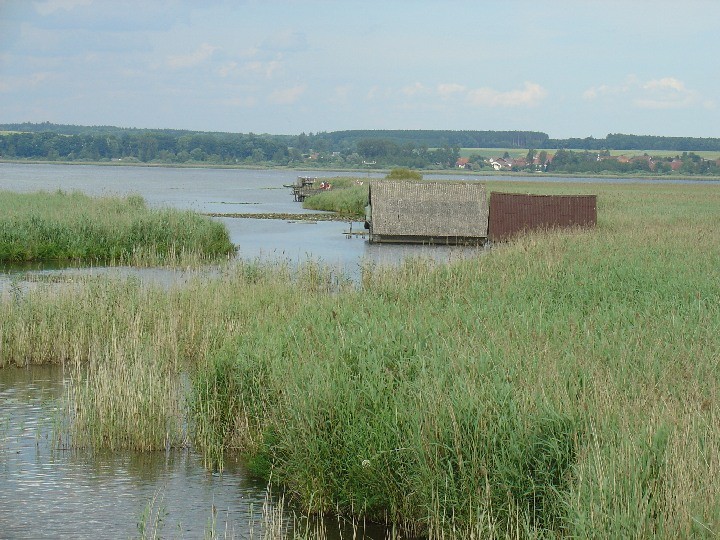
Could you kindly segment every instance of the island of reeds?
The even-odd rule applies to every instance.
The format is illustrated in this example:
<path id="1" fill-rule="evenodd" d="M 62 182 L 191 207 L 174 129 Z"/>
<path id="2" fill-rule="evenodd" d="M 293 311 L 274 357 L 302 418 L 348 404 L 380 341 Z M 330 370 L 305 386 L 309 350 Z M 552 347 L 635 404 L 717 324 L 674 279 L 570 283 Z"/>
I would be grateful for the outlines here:
<path id="1" fill-rule="evenodd" d="M 181 256 L 190 254 L 209 259 L 233 254 L 235 249 L 224 226 L 218 222 L 190 211 L 150 208 L 140 195 L 124 197 L 91 197 L 78 192 L 58 192 L 18 193 L 0 191 L 0 263 L 55 262 L 119 264 L 135 264 L 146 265 L 176 260 Z"/>
<path id="2" fill-rule="evenodd" d="M 333 513 L 393 524 L 405 536 L 417 534 L 432 538 L 679 538 L 710 538 L 720 534 L 720 370 L 720 190 L 713 185 L 532 184 L 532 192 L 598 194 L 598 226 L 592 230 L 532 233 L 495 247 L 488 253 L 445 264 L 412 259 L 397 267 L 365 267 L 359 284 L 313 261 L 299 267 L 242 261 L 183 285 L 158 287 L 108 278 L 92 278 L 79 287 L 43 287 L 3 297 L 0 324 L 0 364 L 63 363 L 72 375 L 67 395 L 67 425 L 61 440 L 75 447 L 154 449 L 190 444 L 206 456 L 207 467 L 220 471 L 228 453 L 239 453 L 253 473 L 272 482 L 300 512 Z M 504 183 L 503 190 L 529 191 L 529 184 Z"/>

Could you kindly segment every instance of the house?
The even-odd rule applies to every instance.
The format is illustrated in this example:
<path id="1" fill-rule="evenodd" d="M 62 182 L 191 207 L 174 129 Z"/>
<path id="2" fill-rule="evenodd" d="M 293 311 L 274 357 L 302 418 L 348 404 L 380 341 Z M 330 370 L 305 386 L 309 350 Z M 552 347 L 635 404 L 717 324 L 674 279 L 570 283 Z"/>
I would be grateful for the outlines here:
<path id="1" fill-rule="evenodd" d="M 488 229 L 488 208 L 485 185 L 477 182 L 435 182 L 381 181 L 370 185 L 366 219 L 370 242 L 437 244 L 462 244 L 479 245 L 486 241 Z"/>
<path id="2" fill-rule="evenodd" d="M 463 168 L 465 169 L 470 168 L 469 163 L 469 158 L 463 157 L 459 157 L 456 162 L 456 166 L 459 168 Z"/>
<path id="3" fill-rule="evenodd" d="M 512 166 L 510 162 L 502 158 L 492 158 L 488 160 L 489 165 L 493 167 L 493 169 L 497 171 L 504 170 L 510 170 Z"/>

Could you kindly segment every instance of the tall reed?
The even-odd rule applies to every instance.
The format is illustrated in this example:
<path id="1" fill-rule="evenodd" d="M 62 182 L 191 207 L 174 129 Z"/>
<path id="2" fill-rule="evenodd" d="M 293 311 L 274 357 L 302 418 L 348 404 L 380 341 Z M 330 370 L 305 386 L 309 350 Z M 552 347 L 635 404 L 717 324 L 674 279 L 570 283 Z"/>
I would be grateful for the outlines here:
<path id="1" fill-rule="evenodd" d="M 397 267 L 367 267 L 357 288 L 314 263 L 299 270 L 245 262 L 170 289 L 110 280 L 10 295 L 1 301 L 0 363 L 56 362 L 87 367 L 75 379 L 97 390 L 77 393 L 76 407 L 91 411 L 99 426 L 81 431 L 101 434 L 105 423 L 117 426 L 99 439 L 142 448 L 121 432 L 138 429 L 115 414 L 103 414 L 105 401 L 93 395 L 117 395 L 114 407 L 124 407 L 134 383 L 168 405 L 167 410 L 143 409 L 156 419 L 148 447 L 162 447 L 176 412 L 175 386 L 156 387 L 156 382 L 188 370 L 189 438 L 206 454 L 208 465 L 220 469 L 226 452 L 241 451 L 254 473 L 272 479 L 303 512 L 336 513 L 382 521 L 434 538 L 539 537 L 709 537 L 720 532 L 718 397 L 720 393 L 720 191 L 714 186 L 531 185 L 534 192 L 597 192 L 599 222 L 596 230 L 538 232 L 495 247 L 489 254 L 444 265 L 414 258 Z M 527 192 L 528 185 L 509 183 L 488 187 Z M 118 388 L 100 382 L 113 377 Z"/>
<path id="2" fill-rule="evenodd" d="M 58 260 L 65 261 L 141 263 L 147 259 L 151 262 L 176 260 L 183 253 L 196 253 L 214 258 L 235 253 L 224 225 L 192 212 L 169 209 L 150 209 L 141 196 L 92 198 L 77 192 L 69 193 L 60 192 L 23 194 L 0 191 L 0 262 L 20 262 Z"/>

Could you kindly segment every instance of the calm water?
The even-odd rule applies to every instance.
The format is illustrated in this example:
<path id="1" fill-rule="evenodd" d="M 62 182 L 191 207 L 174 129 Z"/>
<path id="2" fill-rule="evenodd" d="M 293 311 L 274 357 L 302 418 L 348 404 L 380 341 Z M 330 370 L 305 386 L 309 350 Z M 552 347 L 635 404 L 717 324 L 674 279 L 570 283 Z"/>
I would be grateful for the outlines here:
<path id="1" fill-rule="evenodd" d="M 162 537 L 201 538 L 209 531 L 215 508 L 216 533 L 237 538 L 260 538 L 261 513 L 266 497 L 265 486 L 249 478 L 239 463 L 230 462 L 222 477 L 204 471 L 200 456 L 188 450 L 152 453 L 87 453 L 56 449 L 51 438 L 66 381 L 60 370 L 46 367 L 29 369 L 0 368 L 0 538 L 129 538 L 139 535 L 137 524 L 147 509 L 163 515 Z M 91 195 L 141 194 L 152 206 L 168 206 L 210 213 L 305 213 L 282 184 L 292 182 L 297 175 L 336 176 L 335 172 L 272 171 L 0 164 L 0 189 L 23 192 L 65 190 L 78 190 Z M 444 261 L 477 253 L 466 248 L 372 245 L 361 238 L 346 238 L 346 223 L 248 219 L 223 219 L 242 258 L 281 259 L 299 262 L 310 258 L 319 259 L 353 274 L 363 263 L 394 264 L 408 256 L 430 256 Z M 107 268 L 74 270 L 33 266 L 26 268 L 0 269 L 0 292 L 19 285 L 30 286 L 38 279 L 55 279 L 71 272 L 133 274 L 150 281 L 186 280 L 186 272 Z M 526 180 L 562 181 L 566 179 L 541 177 L 512 178 L 507 181 Z M 364 538 L 384 538 L 383 530 L 368 530 Z M 638 180 L 619 179 L 607 181 L 621 183 Z M 427 176 L 436 179 L 461 177 Z M 598 179 L 572 179 L 580 182 Z"/>
<path id="2" fill-rule="evenodd" d="M 65 190 L 70 191 L 79 190 L 91 196 L 141 194 L 151 206 L 189 209 L 205 213 L 309 213 L 300 203 L 294 202 L 289 189 L 282 187 L 300 175 L 323 177 L 338 176 L 337 172 L 280 171 L 274 170 L 159 168 L 111 166 L 10 164 L 0 162 L 0 190 L 25 192 Z M 239 246 L 239 257 L 250 259 L 284 259 L 295 263 L 310 259 L 319 260 L 352 274 L 356 273 L 363 262 L 382 264 L 396 263 L 409 255 L 432 257 L 441 260 L 449 260 L 473 252 L 463 247 L 394 246 L 370 244 L 362 237 L 347 238 L 343 233 L 349 230 L 348 223 L 274 220 L 241 218 L 217 218 L 227 226 L 233 242 Z M 27 273 L 29 269 L 0 269 L 0 290 L 7 288 L 12 275 L 16 280 Z M 142 270 L 139 275 L 149 278 L 160 276 L 164 279 L 175 279 L 175 273 L 151 272 Z M 31 269 L 31 275 L 52 273 L 58 270 L 42 268 Z M 91 272 L 129 272 L 116 269 L 96 269 Z M 363 223 L 353 223 L 353 230 L 362 230 Z"/>
<path id="3" fill-rule="evenodd" d="M 213 530 L 222 538 L 263 538 L 263 510 L 277 509 L 277 499 L 268 496 L 264 484 L 250 477 L 239 462 L 229 459 L 222 475 L 207 472 L 203 467 L 202 457 L 187 449 L 145 453 L 125 452 L 95 452 L 60 450 L 53 440 L 54 427 L 59 420 L 64 386 L 67 382 L 60 368 L 43 366 L 26 369 L 0 368 L 0 538 L 18 539 L 33 538 L 135 538 L 140 536 L 138 525 L 149 512 L 149 530 L 158 530 L 162 538 L 203 538 Z M 328 520 L 329 539 L 352 537 L 352 527 Z M 360 538 L 379 539 L 386 537 L 383 528 L 360 529 Z M 284 521 L 291 528 L 293 515 L 286 509 Z M 162 524 L 153 527 L 158 515 Z"/>
<path id="4" fill-rule="evenodd" d="M 42 367 L 29 369 L 5 368 L 0 371 L 0 538 L 130 538 L 139 535 L 137 526 L 145 510 L 160 511 L 164 519 L 163 536 L 194 538 L 202 537 L 212 517 L 213 506 L 217 509 L 217 530 L 223 531 L 226 527 L 238 537 L 249 530 L 252 523 L 260 521 L 265 495 L 264 486 L 250 479 L 238 464 L 231 462 L 227 474 L 216 476 L 203 470 L 200 457 L 187 450 L 149 453 L 118 452 L 93 454 L 57 449 L 52 440 L 53 426 L 59 417 L 58 409 L 65 381 L 59 368 Z"/>

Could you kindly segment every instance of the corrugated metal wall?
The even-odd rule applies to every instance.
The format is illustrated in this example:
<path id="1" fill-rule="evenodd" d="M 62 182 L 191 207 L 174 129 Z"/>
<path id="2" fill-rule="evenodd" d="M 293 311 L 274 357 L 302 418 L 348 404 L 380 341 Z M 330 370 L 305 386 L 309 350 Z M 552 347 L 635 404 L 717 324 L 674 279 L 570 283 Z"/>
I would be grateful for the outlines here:
<path id="1" fill-rule="evenodd" d="M 569 196 L 565 195 L 533 195 L 492 192 L 490 196 L 489 223 L 488 237 L 494 241 L 506 240 L 523 231 L 546 228 L 581 226 L 595 227 L 597 218 L 596 195 Z"/>

